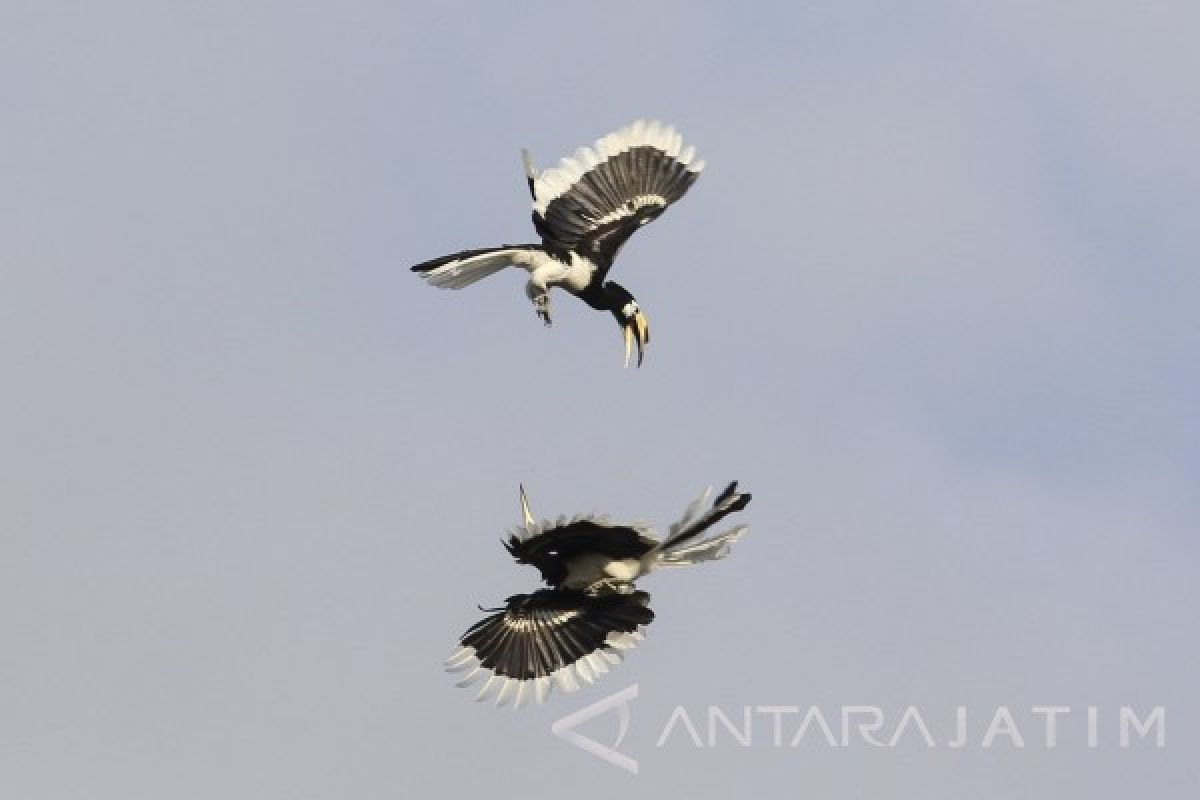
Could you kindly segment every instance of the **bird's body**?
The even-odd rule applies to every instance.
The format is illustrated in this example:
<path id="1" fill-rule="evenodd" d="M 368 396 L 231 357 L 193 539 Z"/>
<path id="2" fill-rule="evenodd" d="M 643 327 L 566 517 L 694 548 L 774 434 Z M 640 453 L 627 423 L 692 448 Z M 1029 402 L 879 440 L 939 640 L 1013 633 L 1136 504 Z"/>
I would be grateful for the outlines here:
<path id="1" fill-rule="evenodd" d="M 661 541 L 642 525 L 618 525 L 603 517 L 586 516 L 535 523 L 522 490 L 524 525 L 505 540 L 505 547 L 518 563 L 536 567 L 549 588 L 508 597 L 504 606 L 468 629 L 460 639 L 460 647 L 447 661 L 447 670 L 467 672 L 459 686 L 485 680 L 476 699 L 488 699 L 493 689 L 498 706 L 511 701 L 517 708 L 532 699 L 542 703 L 553 687 L 568 692 L 579 688 L 579 680 L 589 683 L 621 660 L 620 652 L 634 646 L 642 637 L 641 629 L 654 619 L 647 592 L 637 590 L 634 582 L 658 567 L 687 565 L 725 557 L 731 545 L 748 530 L 742 525 L 710 538 L 697 538 L 726 516 L 747 507 L 751 495 L 737 492 L 736 481 L 719 494 L 707 511 L 702 510 L 710 491 L 694 501 Z"/>
<path id="2" fill-rule="evenodd" d="M 545 293 L 551 288 L 561 288 L 577 296 L 582 298 L 589 287 L 594 285 L 594 277 L 596 273 L 594 265 L 573 251 L 565 253 L 565 259 L 561 259 L 549 253 L 535 251 L 531 266 L 527 292 L 532 296 Z"/>
<path id="3" fill-rule="evenodd" d="M 460 289 L 510 266 L 529 272 L 525 293 L 546 325 L 551 325 L 550 290 L 558 287 L 586 302 L 592 308 L 612 313 L 623 330 L 627 365 L 633 342 L 637 342 L 639 366 L 649 339 L 647 322 L 633 295 L 606 277 L 620 248 L 637 229 L 655 219 L 690 188 L 704 165 L 673 129 L 659 123 L 638 121 L 597 141 L 592 148 L 581 147 L 573 157 L 563 159 L 559 166 L 538 174 L 527 152 L 525 156 L 526 177 L 533 200 L 533 224 L 542 241 L 537 244 L 519 244 L 464 251 L 419 264 L 411 268 L 436 287 Z"/>

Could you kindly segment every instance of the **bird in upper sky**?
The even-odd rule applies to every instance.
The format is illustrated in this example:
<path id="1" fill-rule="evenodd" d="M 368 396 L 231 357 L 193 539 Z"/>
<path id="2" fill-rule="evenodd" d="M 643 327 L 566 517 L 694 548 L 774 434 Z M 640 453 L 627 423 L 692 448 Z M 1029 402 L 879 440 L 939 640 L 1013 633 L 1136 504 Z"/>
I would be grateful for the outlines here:
<path id="1" fill-rule="evenodd" d="M 595 309 L 613 314 L 623 334 L 626 366 L 630 364 L 631 348 L 636 341 L 639 367 L 650 335 L 646 318 L 630 291 L 606 277 L 620 248 L 637 229 L 658 217 L 690 188 L 705 165 L 672 127 L 640 120 L 598 140 L 592 148 L 582 147 L 555 167 L 538 174 L 529 151 L 522 151 L 527 181 L 533 200 L 533 224 L 542 241 L 538 244 L 518 244 L 462 251 L 411 267 L 435 287 L 460 289 L 512 265 L 530 273 L 525 292 L 545 326 L 551 325 L 550 289 L 560 287 Z"/>
<path id="2" fill-rule="evenodd" d="M 445 663 L 448 671 L 466 673 L 457 684 L 462 687 L 483 679 L 476 700 L 494 699 L 498 706 L 511 702 L 518 709 L 532 700 L 542 704 L 554 687 L 567 693 L 580 689 L 580 680 L 589 684 L 622 660 L 621 652 L 634 647 L 643 637 L 642 630 L 655 616 L 648 606 L 650 594 L 636 589 L 634 582 L 657 567 L 682 566 L 723 558 L 748 528 L 740 525 L 717 535 L 699 538 L 714 525 L 748 505 L 752 495 L 739 492 L 733 481 L 705 508 L 711 489 L 692 502 L 662 540 L 642 524 L 617 525 L 604 516 L 579 515 L 571 519 L 535 522 L 523 486 L 520 495 L 523 525 L 510 534 L 504 545 L 517 563 L 535 566 L 549 588 L 508 597 L 503 607 L 483 610 L 492 613 L 469 628 L 460 638 L 460 645 Z"/>

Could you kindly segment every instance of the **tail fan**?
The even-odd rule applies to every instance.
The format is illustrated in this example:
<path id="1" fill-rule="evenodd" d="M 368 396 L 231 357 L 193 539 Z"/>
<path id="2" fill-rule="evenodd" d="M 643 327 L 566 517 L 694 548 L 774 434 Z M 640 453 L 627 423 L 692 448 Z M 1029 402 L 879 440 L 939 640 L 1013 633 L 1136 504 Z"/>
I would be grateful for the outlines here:
<path id="1" fill-rule="evenodd" d="M 656 564 L 663 566 L 682 566 L 722 558 L 729 553 L 731 545 L 748 531 L 748 527 L 743 525 L 699 541 L 693 541 L 729 515 L 745 508 L 753 497 L 747 493 L 738 493 L 736 481 L 728 485 L 717 497 L 707 511 L 701 511 L 711 492 L 710 488 L 687 507 L 682 517 L 669 528 L 667 537 L 657 550 Z"/>
<path id="2" fill-rule="evenodd" d="M 508 245 L 459 252 L 413 266 L 411 270 L 420 274 L 429 284 L 438 288 L 461 289 L 510 266 L 528 266 L 541 248 L 536 245 Z"/>

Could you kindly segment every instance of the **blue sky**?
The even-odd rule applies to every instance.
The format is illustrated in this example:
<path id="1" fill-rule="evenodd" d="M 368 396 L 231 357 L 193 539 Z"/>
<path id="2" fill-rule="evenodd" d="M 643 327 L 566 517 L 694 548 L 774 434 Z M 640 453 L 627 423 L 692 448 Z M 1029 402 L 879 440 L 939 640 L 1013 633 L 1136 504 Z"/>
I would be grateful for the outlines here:
<path id="1" fill-rule="evenodd" d="M 1196 577 L 1200 430 L 1197 407 L 1200 96 L 1191 4 L 770 4 L 490 4 L 8 3 L 0 30 L 0 212 L 0 547 L 0 788 L 11 797 L 302 797 L 541 792 L 572 785 L 581 797 L 670 792 L 708 798 L 755 790 L 840 796 L 1166 797 L 1196 783 Z M 737 478 L 754 494 L 749 533 L 726 562 L 649 577 L 657 618 L 642 646 L 600 685 L 519 715 L 476 706 L 441 673 L 440 661 L 483 604 L 536 587 L 534 571 L 511 564 L 497 539 L 517 518 L 519 481 L 542 516 L 596 510 L 664 526 L 701 487 Z M 456 294 L 425 288 L 406 267 L 456 249 L 532 239 L 518 149 L 529 146 L 542 166 L 641 116 L 674 123 L 709 165 L 689 196 L 627 245 L 612 275 L 636 294 L 654 330 L 645 368 L 623 372 L 613 321 L 560 297 L 552 331 L 537 322 L 517 275 L 503 274 Z M 1168 748 L 1016 750 L 654 748 L 672 707 L 810 704 L 942 708 L 1048 705 L 1166 707 Z M 641 687 L 629 739 L 643 766 L 635 779 L 550 735 L 552 720 L 635 682 Z"/>

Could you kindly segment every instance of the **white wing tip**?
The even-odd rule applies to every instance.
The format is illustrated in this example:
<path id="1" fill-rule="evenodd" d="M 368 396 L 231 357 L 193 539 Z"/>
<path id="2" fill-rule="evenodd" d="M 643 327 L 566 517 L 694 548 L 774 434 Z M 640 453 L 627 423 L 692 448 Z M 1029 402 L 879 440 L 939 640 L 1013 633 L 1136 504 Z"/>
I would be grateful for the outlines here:
<path id="1" fill-rule="evenodd" d="M 695 147 L 683 148 L 682 136 L 672 126 L 657 120 L 638 119 L 622 128 L 598 138 L 591 148 L 580 147 L 573 156 L 562 159 L 558 165 L 532 177 L 534 182 L 534 211 L 543 215 L 552 201 L 565 193 L 591 169 L 610 158 L 637 146 L 652 146 L 683 165 L 693 174 L 699 173 L 705 166 L 703 159 L 692 162 L 695 157 Z"/>

